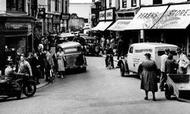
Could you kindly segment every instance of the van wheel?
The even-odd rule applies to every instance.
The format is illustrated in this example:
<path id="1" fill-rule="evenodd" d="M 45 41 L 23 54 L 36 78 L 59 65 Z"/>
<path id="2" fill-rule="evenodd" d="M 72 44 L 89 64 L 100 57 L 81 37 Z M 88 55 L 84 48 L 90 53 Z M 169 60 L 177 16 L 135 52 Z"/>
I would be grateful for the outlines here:
<path id="1" fill-rule="evenodd" d="M 120 71 L 122 78 L 125 74 L 125 70 L 124 65 L 122 62 L 120 65 Z"/>

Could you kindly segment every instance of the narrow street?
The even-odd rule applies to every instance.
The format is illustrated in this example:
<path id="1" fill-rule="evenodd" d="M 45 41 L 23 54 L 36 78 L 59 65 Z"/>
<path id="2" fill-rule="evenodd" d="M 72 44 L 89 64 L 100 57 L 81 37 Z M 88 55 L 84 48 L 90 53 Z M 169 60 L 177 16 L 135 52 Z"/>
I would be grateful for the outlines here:
<path id="1" fill-rule="evenodd" d="M 6 101 L 0 100 L 0 114 L 190 114 L 190 103 L 182 102 L 175 100 L 165 100 L 164 93 L 160 91 L 156 93 L 157 101 L 152 101 L 152 97 L 150 93 L 150 100 L 146 101 L 144 99 L 144 92 L 140 88 L 140 80 L 136 78 L 132 77 L 121 77 L 118 69 L 114 69 L 110 70 L 106 69 L 104 63 L 104 58 L 100 57 L 88 57 L 88 67 L 87 72 L 83 73 L 67 75 L 65 79 L 56 79 L 54 83 L 47 86 L 39 89 L 34 97 L 28 98 L 24 98 L 20 100 L 13 100 L 11 99 Z"/>

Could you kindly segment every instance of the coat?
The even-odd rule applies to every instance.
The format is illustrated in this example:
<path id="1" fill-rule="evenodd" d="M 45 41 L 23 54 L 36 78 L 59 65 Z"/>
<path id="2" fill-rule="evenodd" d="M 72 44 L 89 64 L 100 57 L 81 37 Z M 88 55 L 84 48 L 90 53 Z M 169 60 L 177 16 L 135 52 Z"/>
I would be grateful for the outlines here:
<path id="1" fill-rule="evenodd" d="M 157 92 L 158 91 L 157 80 L 157 70 L 158 72 L 156 64 L 153 60 L 147 60 L 143 62 L 142 63 L 140 66 L 141 83 L 141 89 L 146 90 L 144 91 L 148 91 Z"/>

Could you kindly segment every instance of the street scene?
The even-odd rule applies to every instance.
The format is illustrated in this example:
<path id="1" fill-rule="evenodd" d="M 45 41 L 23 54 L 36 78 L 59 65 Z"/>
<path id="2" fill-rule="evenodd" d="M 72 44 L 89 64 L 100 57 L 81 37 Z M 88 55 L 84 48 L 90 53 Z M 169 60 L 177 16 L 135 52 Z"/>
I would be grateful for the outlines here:
<path id="1" fill-rule="evenodd" d="M 190 97 L 190 4 L 190 0 L 105 0 L 4 0 L 0 0 L 0 80 L 0 114 L 101 114 L 168 114 L 190 114 Z"/>

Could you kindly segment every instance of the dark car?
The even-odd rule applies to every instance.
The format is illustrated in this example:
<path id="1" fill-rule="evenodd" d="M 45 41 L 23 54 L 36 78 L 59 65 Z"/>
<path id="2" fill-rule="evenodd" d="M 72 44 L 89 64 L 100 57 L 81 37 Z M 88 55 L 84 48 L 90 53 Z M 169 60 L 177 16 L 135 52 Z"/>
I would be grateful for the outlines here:
<path id="1" fill-rule="evenodd" d="M 100 52 L 100 46 L 97 39 L 94 37 L 86 36 L 84 37 L 83 35 L 84 40 L 85 38 L 85 43 L 86 55 L 88 55 L 99 56 Z"/>

